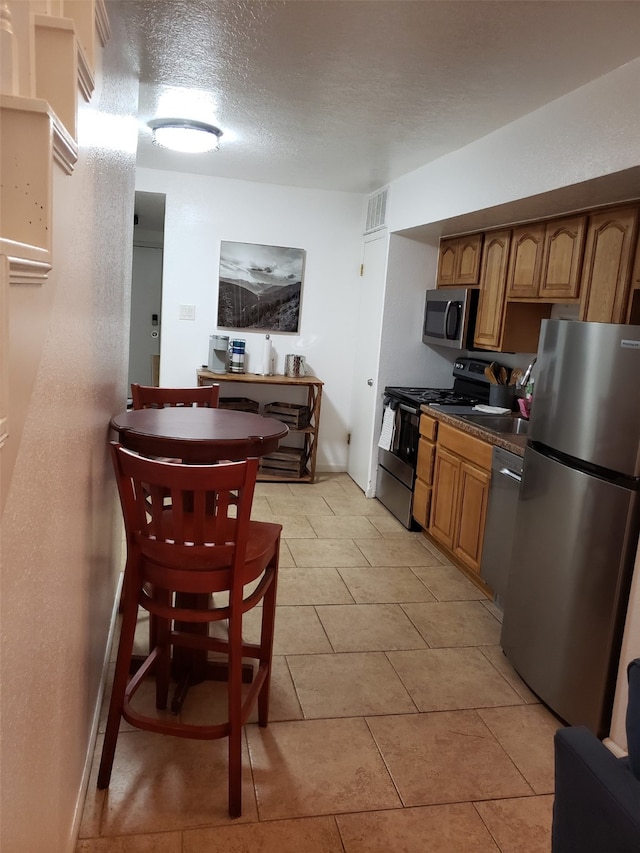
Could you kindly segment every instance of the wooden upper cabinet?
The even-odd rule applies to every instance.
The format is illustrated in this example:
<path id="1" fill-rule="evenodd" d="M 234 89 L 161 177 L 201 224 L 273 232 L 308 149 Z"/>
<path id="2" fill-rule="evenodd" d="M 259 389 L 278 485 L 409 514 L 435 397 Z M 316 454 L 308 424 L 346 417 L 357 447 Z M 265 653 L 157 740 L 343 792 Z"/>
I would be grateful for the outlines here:
<path id="1" fill-rule="evenodd" d="M 456 284 L 463 286 L 476 285 L 479 281 L 479 275 L 481 258 L 482 240 L 483 236 L 481 233 L 458 238 L 458 244 L 456 256 Z"/>
<path id="2" fill-rule="evenodd" d="M 543 259 L 545 234 L 545 223 L 532 223 L 514 229 L 512 233 L 510 257 L 507 278 L 507 298 L 538 298 Z"/>
<path id="3" fill-rule="evenodd" d="M 456 255 L 457 251 L 457 238 L 441 239 L 439 250 L 437 279 L 436 283 L 438 287 L 451 285 L 455 284 Z"/>
<path id="4" fill-rule="evenodd" d="M 440 242 L 437 279 L 437 286 L 470 286 L 478 284 L 483 236 L 482 233 L 453 238 L 443 238 Z"/>
<path id="5" fill-rule="evenodd" d="M 640 325 L 640 232 L 638 236 L 635 254 L 635 260 L 631 280 L 630 291 L 626 322 L 635 325 Z"/>
<path id="6" fill-rule="evenodd" d="M 579 295 L 581 281 L 580 277 L 585 239 L 587 217 L 583 215 L 554 221 L 546 223 L 544 254 L 539 293 L 540 299 L 553 298 L 576 299 Z"/>
<path id="7" fill-rule="evenodd" d="M 579 297 L 580 277 L 586 229 L 586 215 L 547 222 L 530 223 L 516 228 L 513 232 L 507 282 L 507 297 L 511 299 L 564 300 L 574 300 Z"/>
<path id="8" fill-rule="evenodd" d="M 582 281 L 583 294 L 581 320 L 614 323 L 624 323 L 627 319 L 631 272 L 634 256 L 635 243 L 638 227 L 638 206 L 628 206 L 607 211 L 590 216 L 586 243 Z"/>
<path id="9" fill-rule="evenodd" d="M 476 325 L 474 343 L 476 347 L 495 350 L 500 348 L 503 324 L 508 260 L 511 234 L 511 229 L 486 233 L 482 256 L 479 303 Z"/>

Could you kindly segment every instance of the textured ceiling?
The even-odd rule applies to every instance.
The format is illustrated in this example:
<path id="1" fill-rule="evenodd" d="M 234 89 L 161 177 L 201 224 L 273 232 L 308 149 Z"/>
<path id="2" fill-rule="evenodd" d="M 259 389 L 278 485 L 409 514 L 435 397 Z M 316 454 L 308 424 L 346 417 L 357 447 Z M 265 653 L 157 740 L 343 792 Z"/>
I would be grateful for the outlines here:
<path id="1" fill-rule="evenodd" d="M 126 0 L 113 6 L 124 18 L 140 69 L 139 133 L 139 166 L 289 185 L 369 193 L 401 175 L 465 145 L 633 59 L 640 55 L 640 1 L 522 0 L 515 2 L 460 0 L 389 0 L 294 0 L 287 2 L 252 0 Z M 152 118 L 182 115 L 210 122 L 224 130 L 220 151 L 202 155 L 175 154 L 154 146 L 146 122 Z"/>

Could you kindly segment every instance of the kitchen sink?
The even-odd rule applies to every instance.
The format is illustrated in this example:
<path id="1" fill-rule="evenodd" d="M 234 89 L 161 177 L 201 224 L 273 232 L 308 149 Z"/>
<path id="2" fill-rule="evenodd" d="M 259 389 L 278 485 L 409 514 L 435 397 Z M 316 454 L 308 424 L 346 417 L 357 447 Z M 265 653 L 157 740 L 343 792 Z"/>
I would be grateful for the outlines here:
<path id="1" fill-rule="evenodd" d="M 462 420 L 496 433 L 516 435 L 526 435 L 528 428 L 528 420 L 518 417 L 514 417 L 510 415 L 501 415 L 479 414 L 464 414 L 458 415 Z"/>

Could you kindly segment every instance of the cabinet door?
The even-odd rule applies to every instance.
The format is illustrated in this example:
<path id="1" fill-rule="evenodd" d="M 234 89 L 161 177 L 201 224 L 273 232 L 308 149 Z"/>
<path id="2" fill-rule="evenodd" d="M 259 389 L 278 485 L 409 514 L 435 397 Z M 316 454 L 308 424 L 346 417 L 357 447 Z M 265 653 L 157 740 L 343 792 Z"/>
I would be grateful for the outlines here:
<path id="1" fill-rule="evenodd" d="M 544 250 L 545 227 L 544 223 L 525 225 L 515 229 L 512 234 L 510 255 L 507 279 L 507 298 L 534 298 L 538 297 Z"/>
<path id="2" fill-rule="evenodd" d="M 583 303 L 581 319 L 600 322 L 621 323 L 626 322 L 633 252 L 638 220 L 638 207 L 627 207 L 590 216 L 583 273 Z"/>
<path id="3" fill-rule="evenodd" d="M 419 442 L 416 471 L 416 476 L 424 482 L 431 485 L 433 481 L 433 477 L 435 454 L 435 444 L 420 436 Z"/>
<path id="4" fill-rule="evenodd" d="M 455 285 L 456 263 L 458 238 L 445 238 L 440 241 L 438 262 L 437 281 L 436 280 L 437 287 L 451 285 Z"/>
<path id="5" fill-rule="evenodd" d="M 455 284 L 460 286 L 477 285 L 479 281 L 482 242 L 483 234 L 474 234 L 458 238 L 456 250 L 455 269 Z"/>
<path id="6" fill-rule="evenodd" d="M 429 519 L 432 488 L 420 479 L 416 479 L 414 486 L 412 513 L 413 517 L 422 528 L 427 529 L 429 525 Z"/>
<path id="7" fill-rule="evenodd" d="M 547 223 L 545 232 L 544 260 L 539 292 L 540 298 L 559 298 L 571 299 L 579 297 L 581 268 L 584 248 L 586 225 L 586 216 L 568 218 Z"/>
<path id="8" fill-rule="evenodd" d="M 456 524 L 458 488 L 460 469 L 460 462 L 458 458 L 442 448 L 438 448 L 436 452 L 435 468 L 429 531 L 433 537 L 452 551 Z"/>
<path id="9" fill-rule="evenodd" d="M 475 572 L 479 573 L 486 518 L 486 512 L 490 477 L 490 473 L 463 461 L 460 466 L 458 511 L 459 523 L 455 533 L 453 551 L 457 558 Z"/>
<path id="10" fill-rule="evenodd" d="M 412 513 L 414 518 L 424 529 L 428 529 L 435 460 L 436 445 L 421 434 L 418 449 L 416 471 L 416 477 L 413 494 L 413 508 Z M 420 425 L 421 433 L 425 430 L 431 432 L 430 427 L 435 426 L 436 422 L 422 415 Z"/>
<path id="11" fill-rule="evenodd" d="M 477 347 L 495 350 L 499 349 L 501 340 L 505 297 L 507 267 L 511 230 L 488 233 L 485 237 L 481 268 L 479 304 L 474 342 Z"/>
<path id="12" fill-rule="evenodd" d="M 635 254 L 635 258 L 631 281 L 627 312 L 627 317 L 626 322 L 635 325 L 640 325 L 640 234 L 639 232 Z"/>

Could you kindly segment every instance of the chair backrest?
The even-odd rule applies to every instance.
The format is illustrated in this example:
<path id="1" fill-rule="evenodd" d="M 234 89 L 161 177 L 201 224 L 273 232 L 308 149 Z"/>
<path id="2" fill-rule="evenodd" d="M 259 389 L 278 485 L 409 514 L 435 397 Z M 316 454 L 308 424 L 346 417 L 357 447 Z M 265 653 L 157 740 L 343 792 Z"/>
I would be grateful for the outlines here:
<path id="1" fill-rule="evenodd" d="M 208 465 L 187 465 L 144 458 L 112 442 L 112 456 L 123 513 L 128 548 L 141 557 L 135 561 L 141 572 L 143 581 L 167 590 L 195 593 L 230 590 L 251 580 L 243 575 L 252 502 L 259 461 L 255 457 L 243 461 Z"/>
<path id="2" fill-rule="evenodd" d="M 203 386 L 183 388 L 170 388 L 150 386 L 144 386 L 138 383 L 132 383 L 131 388 L 133 409 L 173 407 L 178 406 L 218 407 L 219 395 L 219 385 L 215 384 L 207 386 Z"/>

